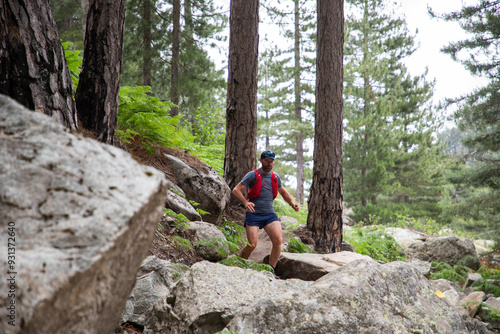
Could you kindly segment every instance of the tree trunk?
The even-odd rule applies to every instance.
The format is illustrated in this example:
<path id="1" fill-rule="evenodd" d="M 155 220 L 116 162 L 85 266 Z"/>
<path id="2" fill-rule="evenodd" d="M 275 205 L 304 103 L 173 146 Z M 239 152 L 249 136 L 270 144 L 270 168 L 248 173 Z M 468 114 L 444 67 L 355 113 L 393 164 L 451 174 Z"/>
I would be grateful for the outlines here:
<path id="1" fill-rule="evenodd" d="M 171 102 L 177 106 L 172 108 L 170 112 L 172 116 L 178 115 L 179 94 L 178 90 L 179 74 L 179 63 L 180 41 L 180 11 L 181 7 L 180 0 L 173 0 L 173 25 L 172 48 L 171 71 Z"/>
<path id="2" fill-rule="evenodd" d="M 343 0 L 318 0 L 317 57 L 315 136 L 313 178 L 309 200 L 309 212 L 307 220 L 307 227 L 312 231 L 317 251 L 326 252 L 339 252 L 342 241 L 342 160 L 343 102 L 342 98 L 343 80 Z"/>
<path id="3" fill-rule="evenodd" d="M 364 142 L 362 162 L 362 169 L 361 171 L 363 188 L 362 189 L 363 194 L 361 198 L 361 203 L 365 208 L 368 204 L 368 182 L 367 178 L 368 162 L 369 128 L 369 122 L 367 121 L 369 112 L 369 106 L 370 102 L 369 97 L 371 89 L 370 86 L 370 80 L 367 69 L 369 56 L 368 40 L 368 24 L 367 20 L 368 14 L 368 6 L 366 0 L 364 3 L 363 29 L 363 64 L 365 64 L 362 70 L 363 72 L 363 113 L 365 121 L 364 136 Z"/>
<path id="4" fill-rule="evenodd" d="M 73 90 L 71 76 L 64 55 L 64 50 L 59 39 L 56 25 L 48 0 L 0 0 L 0 93 L 10 96 L 29 109 L 45 113 L 70 129 L 77 129 L 77 118 L 75 106 L 72 96 Z"/>
<path id="5" fill-rule="evenodd" d="M 82 13 L 81 21 L 82 21 L 83 40 L 85 40 L 86 29 L 87 25 L 87 17 L 89 6 L 89 0 L 80 0 L 80 5 Z"/>
<path id="6" fill-rule="evenodd" d="M 151 57 L 152 49 L 151 16 L 152 7 L 151 4 L 151 0 L 143 0 L 143 48 L 143 86 L 151 86 L 152 78 L 151 74 L 152 70 L 152 61 Z"/>
<path id="7" fill-rule="evenodd" d="M 301 36 L 300 31 L 300 23 L 299 0 L 294 0 L 295 4 L 295 29 L 294 58 L 295 66 L 294 81 L 295 101 L 294 105 L 295 111 L 295 118 L 299 124 L 302 122 L 301 109 L 302 111 L 301 94 L 301 84 L 300 45 L 300 40 Z M 302 205 L 304 202 L 304 160 L 303 137 L 302 129 L 300 128 L 295 136 L 296 142 L 296 162 L 297 166 L 296 179 L 297 177 L 296 201 Z"/>
<path id="8" fill-rule="evenodd" d="M 258 19 L 259 0 L 232 0 L 230 14 L 230 36 L 228 70 L 228 85 L 226 109 L 226 139 L 224 167 L 224 178 L 231 189 L 238 183 L 246 173 L 255 167 L 256 151 L 257 116 L 257 85 L 258 63 Z"/>
<path id="9" fill-rule="evenodd" d="M 87 20 L 87 26 L 84 47 L 84 55 L 82 69 L 76 94 L 76 101 L 80 123 L 83 127 L 92 131 L 100 142 L 112 144 L 117 120 L 121 66 L 122 62 L 123 40 L 124 8 L 124 0 L 91 0 Z"/>

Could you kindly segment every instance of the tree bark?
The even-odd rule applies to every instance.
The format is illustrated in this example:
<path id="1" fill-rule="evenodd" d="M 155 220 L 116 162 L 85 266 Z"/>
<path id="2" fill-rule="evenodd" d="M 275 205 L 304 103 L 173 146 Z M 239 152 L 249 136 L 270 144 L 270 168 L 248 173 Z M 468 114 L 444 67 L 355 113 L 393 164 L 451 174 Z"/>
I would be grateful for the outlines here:
<path id="1" fill-rule="evenodd" d="M 301 81 L 300 74 L 301 76 L 300 53 L 300 40 L 301 36 L 300 31 L 300 23 L 299 0 L 294 0 L 295 4 L 295 21 L 294 23 L 295 27 L 294 60 L 295 71 L 294 76 L 295 104 L 294 102 L 295 114 L 295 118 L 299 124 L 302 122 L 302 117 L 301 112 L 302 108 L 301 89 Z M 302 205 L 304 202 L 304 160 L 303 137 L 302 129 L 300 128 L 295 137 L 296 141 L 296 157 L 297 171 L 296 176 L 297 178 L 296 201 Z"/>
<path id="2" fill-rule="evenodd" d="M 124 0 L 91 0 L 88 13 L 86 35 L 84 45 L 84 55 L 82 69 L 76 94 L 76 101 L 79 119 L 83 127 L 92 131 L 100 142 L 112 144 L 117 120 L 121 66 L 122 62 L 123 42 Z"/>
<path id="3" fill-rule="evenodd" d="M 60 123 L 71 129 L 77 129 L 77 118 L 75 106 L 73 99 L 73 89 L 71 77 L 64 55 L 64 50 L 59 39 L 58 32 L 48 0 L 0 0 L 0 93 L 10 96 L 29 109 L 44 113 L 54 118 Z"/>
<path id="4" fill-rule="evenodd" d="M 86 29 L 87 25 L 87 17 L 89 6 L 89 0 L 80 0 L 80 5 L 82 12 L 81 22 L 82 21 L 83 40 L 85 40 Z"/>
<path id="5" fill-rule="evenodd" d="M 309 200 L 309 212 L 307 220 L 307 226 L 312 232 L 316 245 L 316 250 L 323 252 L 339 252 L 342 242 L 342 184 L 343 180 L 342 167 L 343 98 L 342 100 L 343 81 L 343 0 L 317 0 L 318 14 L 317 39 L 317 57 L 315 136 L 313 178 Z"/>
<path id="6" fill-rule="evenodd" d="M 178 115 L 179 94 L 178 90 L 179 74 L 179 64 L 180 42 L 180 13 L 181 7 L 180 0 L 173 0 L 173 24 L 172 47 L 171 70 L 171 102 L 177 106 L 172 108 L 170 112 L 172 116 Z"/>
<path id="7" fill-rule="evenodd" d="M 151 4 L 151 0 L 143 0 L 143 55 L 143 86 L 151 86 L 152 78 L 151 74 L 152 70 L 152 61 L 151 57 L 152 49 L 151 14 L 152 8 Z"/>
<path id="8" fill-rule="evenodd" d="M 255 167 L 256 159 L 257 107 L 258 44 L 259 0 L 232 0 L 230 12 L 230 36 L 228 70 L 228 86 L 226 108 L 226 132 L 224 170 L 224 178 L 231 189 L 238 184 L 245 174 Z"/>

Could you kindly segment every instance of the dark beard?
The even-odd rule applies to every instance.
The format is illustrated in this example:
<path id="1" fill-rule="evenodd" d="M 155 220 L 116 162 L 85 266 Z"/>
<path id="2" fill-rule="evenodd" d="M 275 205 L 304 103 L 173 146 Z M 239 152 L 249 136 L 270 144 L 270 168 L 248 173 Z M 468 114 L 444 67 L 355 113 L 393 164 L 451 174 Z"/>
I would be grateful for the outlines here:
<path id="1" fill-rule="evenodd" d="M 272 168 L 262 166 L 261 168 L 264 173 L 269 174 L 271 172 Z"/>

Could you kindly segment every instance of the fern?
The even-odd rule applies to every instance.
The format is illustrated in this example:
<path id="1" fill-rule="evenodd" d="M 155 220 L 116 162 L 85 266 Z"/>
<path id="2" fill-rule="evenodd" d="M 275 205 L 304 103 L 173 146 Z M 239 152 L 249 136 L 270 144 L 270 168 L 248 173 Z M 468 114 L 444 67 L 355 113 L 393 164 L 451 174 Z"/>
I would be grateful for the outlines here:
<path id="1" fill-rule="evenodd" d="M 186 239 L 179 236 L 172 236 L 172 243 L 173 243 L 175 248 L 178 250 L 182 248 L 188 249 L 190 250 L 194 250 L 189 240 Z"/>
<path id="2" fill-rule="evenodd" d="M 210 214 L 210 213 L 199 208 L 196 207 L 200 205 L 200 204 L 193 200 L 189 200 L 189 202 L 195 209 L 200 215 L 205 215 Z"/>
<path id="3" fill-rule="evenodd" d="M 80 75 L 83 59 L 83 57 L 79 54 L 83 51 L 77 50 L 72 50 L 74 45 L 72 42 L 63 42 L 62 45 L 65 51 L 65 57 L 71 76 L 74 89 L 76 91 L 77 86 L 79 81 L 79 73 Z"/>
<path id="4" fill-rule="evenodd" d="M 480 306 L 481 317 L 483 320 L 491 324 L 500 324 L 500 311 L 498 311 L 493 308 L 487 304 L 485 303 L 480 303 L 479 308 Z"/>
<path id="5" fill-rule="evenodd" d="M 486 294 L 494 294 L 496 298 L 497 297 L 500 297 L 500 287 L 491 283 L 492 282 L 484 279 L 480 279 L 473 283 L 471 286 L 475 288 L 474 291 L 482 291 Z"/>
<path id="6" fill-rule="evenodd" d="M 461 282 L 465 281 L 467 279 L 468 273 L 470 269 L 466 267 L 458 265 L 452 266 L 446 263 L 441 262 L 437 263 L 432 261 L 432 267 L 434 267 L 435 272 L 431 273 L 430 278 L 433 279 L 445 279 L 450 281 Z"/>
<path id="7" fill-rule="evenodd" d="M 247 239 L 241 236 L 244 231 L 243 227 L 233 222 L 225 221 L 222 226 L 218 227 L 222 232 L 226 238 L 227 242 L 227 245 L 232 253 L 235 253 L 241 249 L 243 245 L 247 245 L 248 243 Z"/>
<path id="8" fill-rule="evenodd" d="M 176 214 L 173 210 L 169 209 L 164 209 L 163 212 L 168 216 L 175 219 L 174 222 L 174 227 L 178 230 L 185 230 L 190 228 L 189 220 L 182 213 Z"/>
<path id="9" fill-rule="evenodd" d="M 363 228 L 354 227 L 349 233 L 345 233 L 344 239 L 352 245 L 357 253 L 367 255 L 373 258 L 373 259 L 385 262 L 398 261 L 406 261 L 404 255 L 404 251 L 401 246 L 399 246 L 393 237 L 385 232 L 383 227 L 375 225 L 374 226 Z"/>
<path id="10" fill-rule="evenodd" d="M 291 253 L 316 253 L 311 248 L 304 244 L 302 242 L 295 238 L 291 238 L 288 244 L 288 246 L 287 251 Z"/>
<path id="11" fill-rule="evenodd" d="M 250 269 L 258 271 L 268 271 L 273 272 L 273 270 L 271 266 L 266 264 L 260 264 L 255 262 L 255 261 L 244 259 L 240 257 L 236 256 L 232 256 L 223 260 L 222 260 L 218 262 L 227 266 L 232 266 L 241 268 L 246 269 Z"/>

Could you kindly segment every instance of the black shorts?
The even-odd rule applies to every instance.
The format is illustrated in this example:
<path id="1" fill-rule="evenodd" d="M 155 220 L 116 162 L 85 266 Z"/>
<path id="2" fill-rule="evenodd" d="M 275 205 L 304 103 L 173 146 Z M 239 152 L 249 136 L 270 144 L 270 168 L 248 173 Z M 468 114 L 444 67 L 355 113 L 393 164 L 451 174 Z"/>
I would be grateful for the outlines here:
<path id="1" fill-rule="evenodd" d="M 260 214 L 248 212 L 246 212 L 246 217 L 244 226 L 246 227 L 246 225 L 253 226 L 258 226 L 260 230 L 270 223 L 274 222 L 275 221 L 279 221 L 278 217 L 277 217 L 276 213 L 273 212 L 268 214 Z"/>

